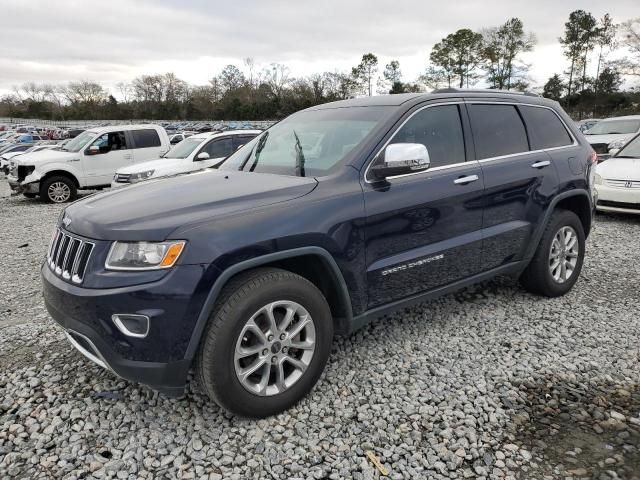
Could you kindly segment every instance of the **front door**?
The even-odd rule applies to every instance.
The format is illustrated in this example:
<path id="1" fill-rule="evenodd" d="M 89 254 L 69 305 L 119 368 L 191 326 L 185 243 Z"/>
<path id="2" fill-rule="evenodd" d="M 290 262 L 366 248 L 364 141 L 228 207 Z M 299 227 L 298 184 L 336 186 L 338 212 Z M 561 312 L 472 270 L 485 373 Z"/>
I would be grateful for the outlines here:
<path id="1" fill-rule="evenodd" d="M 368 290 L 368 307 L 373 308 L 451 283 L 474 274 L 480 270 L 481 248 L 483 177 L 479 162 L 467 160 L 470 154 L 465 145 L 465 131 L 468 127 L 463 105 L 455 104 L 428 105 L 412 113 L 392 137 L 389 143 L 423 143 L 430 154 L 431 167 L 423 172 L 399 176 L 376 182 L 369 175 L 363 184 L 366 215 L 365 235 Z"/>
<path id="2" fill-rule="evenodd" d="M 130 165 L 132 161 L 132 151 L 129 146 L 124 131 L 105 133 L 99 136 L 85 149 L 82 161 L 87 181 L 87 186 L 109 185 L 117 169 Z"/>

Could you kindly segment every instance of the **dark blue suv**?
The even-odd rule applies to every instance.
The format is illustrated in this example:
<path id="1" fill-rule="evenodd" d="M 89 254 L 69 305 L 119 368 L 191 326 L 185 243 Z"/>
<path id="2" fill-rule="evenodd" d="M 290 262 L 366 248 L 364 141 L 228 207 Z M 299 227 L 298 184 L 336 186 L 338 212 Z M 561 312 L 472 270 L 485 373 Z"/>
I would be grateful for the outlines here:
<path id="1" fill-rule="evenodd" d="M 258 418 L 282 411 L 304 396 L 318 380 L 328 358 L 333 334 L 347 334 L 388 311 L 500 275 L 516 276 L 527 290 L 547 296 L 563 295 L 572 288 L 580 273 L 594 205 L 591 188 L 596 155 L 557 103 L 529 94 L 447 89 L 429 94 L 408 94 L 355 99 L 311 107 L 276 124 L 232 155 L 219 169 L 140 184 L 117 191 L 87 197 L 65 208 L 55 232 L 42 271 L 46 306 L 74 346 L 87 357 L 125 379 L 141 382 L 167 394 L 182 395 L 189 370 L 193 368 L 204 392 L 229 411 Z"/>

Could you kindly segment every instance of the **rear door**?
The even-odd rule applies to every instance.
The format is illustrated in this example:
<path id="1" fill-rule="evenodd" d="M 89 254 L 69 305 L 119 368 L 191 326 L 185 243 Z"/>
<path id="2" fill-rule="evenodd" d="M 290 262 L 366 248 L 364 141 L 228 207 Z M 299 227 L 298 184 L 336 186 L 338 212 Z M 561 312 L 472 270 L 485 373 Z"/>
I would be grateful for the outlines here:
<path id="1" fill-rule="evenodd" d="M 420 108 L 409 115 L 387 143 L 421 143 L 427 147 L 432 165 L 427 171 L 388 178 L 384 181 L 375 181 L 367 175 L 363 184 L 366 216 L 365 234 L 368 293 L 368 307 L 373 308 L 451 283 L 477 273 L 480 269 L 481 245 L 483 178 L 479 163 L 473 160 L 465 138 L 469 133 L 464 103 L 449 102 L 444 104 L 433 104 Z M 372 164 L 383 160 L 382 149 Z"/>
<path id="2" fill-rule="evenodd" d="M 557 174 L 550 155 L 543 149 L 532 147 L 532 140 L 527 131 L 519 105 L 505 102 L 488 102 L 474 101 L 467 104 L 477 159 L 481 165 L 485 181 L 485 205 L 483 217 L 483 269 L 487 270 L 518 261 L 522 259 L 534 232 L 557 188 Z"/>
<path id="3" fill-rule="evenodd" d="M 139 163 L 157 159 L 161 156 L 162 146 L 161 141 L 157 130 L 149 128 L 150 129 L 142 129 L 132 130 L 128 132 L 132 141 L 133 146 L 132 151 L 133 156 L 130 160 L 130 163 Z"/>

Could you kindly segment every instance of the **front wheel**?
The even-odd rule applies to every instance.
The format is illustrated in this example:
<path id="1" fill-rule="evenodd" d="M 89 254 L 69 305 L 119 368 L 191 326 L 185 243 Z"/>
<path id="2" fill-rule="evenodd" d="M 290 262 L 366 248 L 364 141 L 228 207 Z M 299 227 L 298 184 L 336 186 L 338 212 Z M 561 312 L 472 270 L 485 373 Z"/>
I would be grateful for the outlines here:
<path id="1" fill-rule="evenodd" d="M 287 409 L 307 394 L 319 379 L 329 356 L 333 333 L 333 325 L 330 309 L 322 293 L 310 282 L 301 276 L 280 269 L 266 268 L 242 274 L 225 287 L 212 314 L 201 344 L 196 366 L 199 382 L 209 397 L 230 412 L 244 416 L 260 418 L 275 414 Z"/>
<path id="2" fill-rule="evenodd" d="M 77 190 L 73 180 L 65 176 L 54 176 L 46 179 L 40 186 L 40 198 L 49 203 L 64 203 L 75 199 L 77 195 Z"/>
<path id="3" fill-rule="evenodd" d="M 554 212 L 543 234 L 534 256 L 520 278 L 520 282 L 528 291 L 550 297 L 555 297 L 563 295 L 570 291 L 578 278 L 584 261 L 585 245 L 585 236 L 582 223 L 575 213 L 565 210 L 559 210 Z"/>

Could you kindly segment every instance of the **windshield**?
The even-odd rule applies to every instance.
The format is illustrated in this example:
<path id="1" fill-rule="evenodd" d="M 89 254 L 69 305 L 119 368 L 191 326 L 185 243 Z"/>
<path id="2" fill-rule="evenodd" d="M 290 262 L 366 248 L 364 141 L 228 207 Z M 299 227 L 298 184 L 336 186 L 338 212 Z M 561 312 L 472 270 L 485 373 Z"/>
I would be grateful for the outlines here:
<path id="1" fill-rule="evenodd" d="M 177 144 L 166 153 L 162 158 L 177 159 L 183 159 L 187 157 L 202 143 L 204 139 L 186 139 Z"/>
<path id="2" fill-rule="evenodd" d="M 96 135 L 96 132 L 85 131 L 80 134 L 76 137 L 72 139 L 61 148 L 61 150 L 71 152 L 77 152 L 84 148 Z"/>
<path id="3" fill-rule="evenodd" d="M 613 120 L 609 121 L 603 121 L 598 123 L 584 133 L 590 135 L 615 134 L 626 134 L 635 133 L 640 130 L 640 120 Z"/>
<path id="4" fill-rule="evenodd" d="M 637 136 L 629 142 L 618 152 L 614 158 L 619 157 L 627 157 L 640 158 L 640 135 Z"/>
<path id="5" fill-rule="evenodd" d="M 389 112 L 391 107 L 352 107 L 306 111 L 297 113 L 276 124 L 233 154 L 219 169 L 224 170 L 236 170 L 297 176 L 324 176 L 340 165 L 347 155 L 363 141 Z"/>

